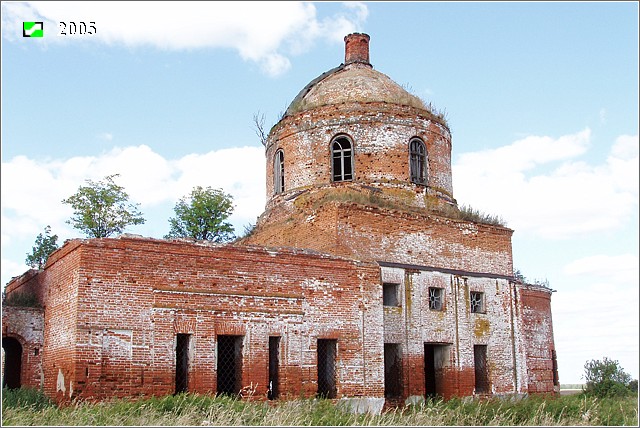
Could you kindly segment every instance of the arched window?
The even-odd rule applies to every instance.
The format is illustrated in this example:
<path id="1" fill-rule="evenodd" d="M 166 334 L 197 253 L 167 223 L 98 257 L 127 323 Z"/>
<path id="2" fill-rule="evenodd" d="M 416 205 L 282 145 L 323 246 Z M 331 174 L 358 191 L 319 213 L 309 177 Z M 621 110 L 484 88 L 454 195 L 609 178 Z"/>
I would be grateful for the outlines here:
<path id="1" fill-rule="evenodd" d="M 409 145 L 410 151 L 410 176 L 411 182 L 418 184 L 426 184 L 426 147 L 422 140 L 418 138 L 412 138 Z"/>
<path id="2" fill-rule="evenodd" d="M 331 144 L 332 160 L 332 177 L 334 182 L 349 181 L 353 179 L 353 154 L 352 145 L 349 139 L 344 136 L 339 136 L 334 139 Z"/>
<path id="3" fill-rule="evenodd" d="M 274 190 L 275 194 L 279 194 L 283 192 L 285 188 L 284 185 L 284 154 L 282 150 L 278 150 L 275 155 L 274 162 Z"/>

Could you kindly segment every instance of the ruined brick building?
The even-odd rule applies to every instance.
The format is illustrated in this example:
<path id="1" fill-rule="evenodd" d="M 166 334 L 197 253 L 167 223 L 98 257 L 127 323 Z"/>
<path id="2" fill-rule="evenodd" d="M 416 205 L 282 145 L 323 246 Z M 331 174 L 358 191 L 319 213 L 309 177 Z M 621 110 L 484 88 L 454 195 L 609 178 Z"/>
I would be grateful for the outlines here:
<path id="1" fill-rule="evenodd" d="M 57 400 L 172 394 L 177 392 L 230 393 L 250 392 L 266 399 L 321 395 L 370 403 L 436 395 L 441 397 L 555 392 L 558 388 L 549 288 L 523 283 L 514 277 L 510 228 L 461 219 L 452 188 L 451 135 L 446 121 L 369 63 L 369 35 L 357 33 L 345 37 L 345 63 L 324 73 L 303 88 L 265 140 L 267 206 L 250 235 L 230 244 L 155 239 L 126 234 L 116 238 L 71 240 L 51 255 L 44 269 L 14 278 L 6 287 L 7 302 L 28 294 L 38 299 L 36 307 L 3 305 L 2 326 L 6 384 L 40 387 Z"/>

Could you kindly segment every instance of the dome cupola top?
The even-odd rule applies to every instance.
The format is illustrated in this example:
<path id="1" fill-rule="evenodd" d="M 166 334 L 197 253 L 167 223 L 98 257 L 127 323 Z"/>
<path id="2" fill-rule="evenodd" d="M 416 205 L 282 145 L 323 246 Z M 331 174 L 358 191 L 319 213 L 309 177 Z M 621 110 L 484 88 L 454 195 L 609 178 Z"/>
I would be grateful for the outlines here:
<path id="1" fill-rule="evenodd" d="M 322 74 L 305 86 L 294 99 L 286 111 L 286 115 L 292 115 L 324 106 L 351 103 L 363 103 L 380 102 L 413 107 L 423 110 L 428 110 L 421 99 L 411 94 L 384 74 L 373 69 L 370 63 L 369 46 L 370 36 L 362 33 L 353 33 L 345 36 L 345 58 L 344 63 Z"/>

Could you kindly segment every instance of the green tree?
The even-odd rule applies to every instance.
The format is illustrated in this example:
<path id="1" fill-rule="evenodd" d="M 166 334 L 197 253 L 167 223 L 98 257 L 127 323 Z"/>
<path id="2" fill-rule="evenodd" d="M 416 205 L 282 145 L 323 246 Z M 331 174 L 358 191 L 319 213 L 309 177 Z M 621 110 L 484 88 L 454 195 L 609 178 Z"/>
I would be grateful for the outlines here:
<path id="1" fill-rule="evenodd" d="M 26 264 L 32 268 L 41 270 L 44 267 L 50 254 L 59 248 L 57 244 L 58 235 L 51 235 L 51 228 L 48 224 L 44 229 L 44 234 L 41 233 L 36 237 L 35 244 L 32 248 L 32 252 L 27 254 L 25 261 Z"/>
<path id="2" fill-rule="evenodd" d="M 120 174 L 106 176 L 103 180 L 97 182 L 86 180 L 87 185 L 78 187 L 78 192 L 61 202 L 68 204 L 74 209 L 74 216 L 67 223 L 80 230 L 89 237 L 102 238 L 118 233 L 122 233 L 127 226 L 142 224 L 146 221 L 138 210 L 139 204 L 128 203 L 129 197 L 122 187 L 114 183 L 114 178 Z"/>
<path id="3" fill-rule="evenodd" d="M 631 376 L 622 369 L 617 360 L 611 360 L 605 356 L 602 360 L 591 360 L 586 362 L 584 367 L 585 371 L 584 377 L 586 381 L 585 388 L 585 393 L 591 395 L 602 398 L 607 397 L 624 396 L 632 393 L 632 383 Z"/>
<path id="4" fill-rule="evenodd" d="M 206 240 L 216 242 L 226 242 L 234 239 L 234 227 L 226 221 L 233 211 L 233 198 L 230 194 L 226 194 L 220 189 L 214 189 L 210 187 L 204 188 L 198 186 L 193 188 L 189 196 L 182 197 L 174 207 L 175 217 L 169 219 L 170 231 L 164 238 L 192 238 L 198 240 Z"/>

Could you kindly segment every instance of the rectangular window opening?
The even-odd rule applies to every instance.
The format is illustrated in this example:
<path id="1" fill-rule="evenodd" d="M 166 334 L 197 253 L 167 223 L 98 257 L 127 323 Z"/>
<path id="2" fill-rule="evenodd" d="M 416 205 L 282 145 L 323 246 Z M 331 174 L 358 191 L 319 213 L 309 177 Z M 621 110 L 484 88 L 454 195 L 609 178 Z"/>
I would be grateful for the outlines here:
<path id="1" fill-rule="evenodd" d="M 400 306 L 400 302 L 398 296 L 399 284 L 387 283 L 383 283 L 383 306 Z"/>
<path id="2" fill-rule="evenodd" d="M 317 344 L 317 365 L 318 383 L 317 396 L 325 398 L 336 398 L 337 394 L 336 381 L 336 362 L 337 340 L 331 339 L 318 339 Z"/>
<path id="3" fill-rule="evenodd" d="M 484 293 L 471 291 L 470 294 L 470 304 L 472 313 L 485 313 Z"/>
<path id="4" fill-rule="evenodd" d="M 429 287 L 429 308 L 433 310 L 443 310 L 444 288 L 439 288 Z"/>
<path id="5" fill-rule="evenodd" d="M 241 389 L 242 377 L 242 346 L 243 336 L 219 335 L 217 338 L 218 343 L 217 364 L 217 394 L 238 395 Z"/>

